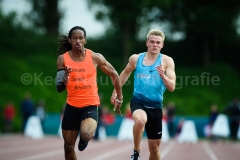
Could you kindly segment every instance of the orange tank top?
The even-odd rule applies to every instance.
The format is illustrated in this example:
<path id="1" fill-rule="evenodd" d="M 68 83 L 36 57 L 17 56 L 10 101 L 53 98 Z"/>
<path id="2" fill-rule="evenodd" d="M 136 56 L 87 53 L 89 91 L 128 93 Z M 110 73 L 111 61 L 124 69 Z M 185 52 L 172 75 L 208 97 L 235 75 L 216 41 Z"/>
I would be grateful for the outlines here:
<path id="1" fill-rule="evenodd" d="M 88 49 L 86 49 L 86 56 L 84 60 L 80 62 L 76 62 L 72 60 L 68 52 L 67 53 L 63 54 L 65 66 L 69 66 L 72 70 L 70 73 L 67 85 L 66 84 L 67 94 L 67 103 L 71 105 L 72 106 L 79 108 L 85 107 L 90 105 L 94 105 L 99 106 L 100 102 L 98 94 L 98 89 L 97 82 L 96 78 L 97 74 L 96 68 L 93 63 L 92 58 L 92 51 Z"/>

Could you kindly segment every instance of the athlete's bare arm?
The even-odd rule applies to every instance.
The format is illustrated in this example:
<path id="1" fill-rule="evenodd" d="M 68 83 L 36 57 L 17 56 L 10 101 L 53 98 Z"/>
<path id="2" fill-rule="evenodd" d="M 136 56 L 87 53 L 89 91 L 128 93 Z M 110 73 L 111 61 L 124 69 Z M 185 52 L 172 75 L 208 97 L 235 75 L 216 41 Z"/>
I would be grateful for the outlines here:
<path id="1" fill-rule="evenodd" d="M 136 63 L 138 59 L 139 55 L 140 54 L 133 54 L 129 59 L 129 61 L 127 65 L 123 71 L 121 72 L 120 77 L 121 86 L 123 86 L 125 84 L 132 72 L 136 67 Z M 116 98 L 116 92 L 117 91 L 113 90 L 112 96 L 114 98 L 111 99 L 114 99 L 115 96 Z M 113 101 L 111 102 L 114 103 Z"/>
<path id="2" fill-rule="evenodd" d="M 71 71 L 71 68 L 67 67 L 65 67 L 63 55 L 59 55 L 58 59 L 57 60 L 57 69 L 60 70 L 64 69 L 65 70 L 64 75 L 60 74 L 59 76 L 57 73 L 57 77 L 58 81 L 60 79 L 62 83 L 57 83 L 56 86 L 58 92 L 62 92 L 65 88 L 68 81 L 68 77 Z"/>
<path id="3" fill-rule="evenodd" d="M 163 54 L 162 62 L 163 60 L 163 64 L 157 67 L 157 69 L 167 89 L 172 92 L 175 90 L 176 81 L 175 66 L 173 59 L 171 57 L 164 55 Z"/>
<path id="4" fill-rule="evenodd" d="M 111 64 L 107 61 L 106 60 L 101 54 L 97 53 L 93 53 L 92 58 L 93 56 L 93 61 L 94 65 L 99 67 L 105 74 L 109 75 L 111 79 L 117 94 L 117 98 L 118 100 L 122 100 L 123 99 L 121 83 L 120 82 L 119 76 L 117 72 Z M 121 103 L 119 103 L 115 102 L 114 110 L 117 109 L 118 114 L 122 115 L 121 114 L 120 107 L 121 107 Z"/>
<path id="5" fill-rule="evenodd" d="M 57 69 L 65 69 L 64 64 L 64 60 L 63 55 L 59 55 L 58 59 L 57 60 Z"/>
<path id="6" fill-rule="evenodd" d="M 132 55 L 129 59 L 129 61 L 127 65 L 123 71 L 122 71 L 120 75 L 121 85 L 123 86 L 126 82 L 134 69 L 136 68 L 136 64 L 139 56 L 139 54 L 136 54 Z"/>

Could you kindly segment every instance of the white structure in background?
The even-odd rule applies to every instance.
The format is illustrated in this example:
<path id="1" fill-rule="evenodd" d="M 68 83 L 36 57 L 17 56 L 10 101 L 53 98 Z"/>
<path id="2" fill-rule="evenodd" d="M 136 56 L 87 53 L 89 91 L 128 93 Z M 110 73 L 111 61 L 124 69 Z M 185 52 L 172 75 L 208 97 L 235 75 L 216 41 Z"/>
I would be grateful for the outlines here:
<path id="1" fill-rule="evenodd" d="M 61 119 L 60 124 L 58 130 L 58 134 L 60 138 L 63 138 L 62 133 L 61 124 L 62 126 L 62 121 Z"/>
<path id="2" fill-rule="evenodd" d="M 33 116 L 29 117 L 29 118 L 27 122 L 26 127 L 24 131 L 24 136 L 27 137 L 34 139 L 40 139 L 44 137 L 43 129 L 42 128 L 40 118 L 37 116 Z"/>
<path id="3" fill-rule="evenodd" d="M 230 133 L 229 127 L 228 120 L 227 116 L 223 114 L 219 114 L 216 119 L 213 125 L 211 132 L 212 135 L 223 137 L 228 137 Z"/>
<path id="4" fill-rule="evenodd" d="M 239 126 L 237 136 L 237 137 L 240 141 L 240 124 Z"/>
<path id="5" fill-rule="evenodd" d="M 102 141 L 106 140 L 107 138 L 106 130 L 104 126 L 99 126 L 99 140 Z"/>
<path id="6" fill-rule="evenodd" d="M 167 123 L 164 119 L 162 122 L 162 137 L 161 142 L 168 142 L 170 138 L 168 129 L 167 124 Z"/>
<path id="7" fill-rule="evenodd" d="M 134 120 L 129 118 L 123 118 L 123 119 L 121 123 L 117 137 L 118 140 L 121 141 L 133 141 L 133 130 Z"/>
<path id="8" fill-rule="evenodd" d="M 190 120 L 185 120 L 187 121 L 184 121 L 181 132 L 180 133 L 178 139 L 177 139 L 179 143 L 185 143 L 183 142 L 190 143 L 196 143 L 198 140 L 198 136 L 196 131 L 196 127 L 195 126 L 194 121 Z"/>

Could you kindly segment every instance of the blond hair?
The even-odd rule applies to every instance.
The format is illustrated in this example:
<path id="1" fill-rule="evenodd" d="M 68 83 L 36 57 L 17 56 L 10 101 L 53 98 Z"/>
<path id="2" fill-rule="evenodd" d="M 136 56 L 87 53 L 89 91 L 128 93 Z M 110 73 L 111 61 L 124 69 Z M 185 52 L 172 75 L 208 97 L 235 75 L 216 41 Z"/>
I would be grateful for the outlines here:
<path id="1" fill-rule="evenodd" d="M 164 42 L 165 36 L 163 32 L 159 30 L 151 29 L 147 35 L 147 40 L 151 34 L 152 35 L 163 37 L 162 38 Z"/>

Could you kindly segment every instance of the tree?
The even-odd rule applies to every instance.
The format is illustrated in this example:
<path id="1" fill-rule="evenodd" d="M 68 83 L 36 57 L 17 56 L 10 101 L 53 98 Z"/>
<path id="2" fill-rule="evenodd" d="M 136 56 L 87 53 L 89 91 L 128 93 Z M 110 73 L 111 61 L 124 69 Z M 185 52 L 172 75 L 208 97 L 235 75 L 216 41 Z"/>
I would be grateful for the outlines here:
<path id="1" fill-rule="evenodd" d="M 58 10 L 58 6 L 59 0 L 29 0 L 32 6 L 32 11 L 26 15 L 28 16 L 30 20 L 32 20 L 34 27 L 36 27 L 38 29 L 42 30 L 47 33 L 45 34 L 54 35 L 58 35 L 59 26 L 60 20 L 62 16 L 62 13 Z"/>
<path id="2" fill-rule="evenodd" d="M 134 41 L 139 30 L 140 29 L 138 21 L 141 16 L 143 6 L 149 1 L 145 0 L 141 0 L 143 1 L 135 0 L 130 0 L 132 1 L 126 0 L 88 0 L 89 6 L 96 6 L 103 5 L 107 7 L 107 11 L 105 10 L 98 10 L 96 14 L 96 18 L 99 20 L 104 20 L 105 18 L 109 18 L 111 22 L 112 23 L 111 28 L 115 28 L 114 29 L 115 34 L 116 32 L 120 33 L 122 41 L 123 55 L 124 66 L 125 66 L 127 62 L 129 57 L 133 50 L 134 46 Z"/>
<path id="3" fill-rule="evenodd" d="M 203 56 L 198 58 L 202 59 L 203 66 L 208 67 L 211 62 L 211 58 L 217 55 L 219 58 L 219 54 L 226 54 L 226 48 L 232 48 L 232 43 L 236 43 L 236 41 L 239 41 L 236 31 L 237 26 L 235 22 L 238 17 L 240 10 L 240 0 L 230 0 L 232 1 L 224 0 L 210 0 L 200 0 L 202 1 L 194 0 L 165 0 L 163 1 L 159 1 L 156 6 L 160 14 L 156 15 L 155 20 L 165 22 L 170 22 L 171 32 L 178 31 L 183 32 L 185 36 L 184 41 L 188 43 L 187 48 L 191 50 L 191 53 L 195 53 L 195 57 L 198 54 Z M 152 1 L 153 3 L 157 3 L 156 1 Z"/>
<path id="4" fill-rule="evenodd" d="M 130 1 L 126 0 L 89 0 L 89 4 L 92 6 L 100 5 L 105 5 L 107 8 L 107 12 L 104 10 L 100 10 L 96 15 L 97 19 L 102 20 L 106 17 L 108 17 L 112 23 L 111 27 L 115 29 L 115 32 L 122 32 L 124 62 L 126 62 L 129 55 L 132 51 L 135 44 L 133 41 L 138 33 L 141 26 L 146 24 L 150 24 L 153 22 L 159 24 L 169 24 L 169 31 L 172 33 L 180 32 L 184 37 L 178 41 L 178 48 L 173 48 L 177 45 L 174 41 L 172 44 L 168 43 L 169 49 L 171 46 L 171 51 L 176 54 L 174 59 L 181 59 L 181 64 L 198 65 L 208 67 L 213 60 L 222 61 L 228 60 L 229 63 L 238 64 L 236 54 L 240 49 L 239 44 L 239 36 L 236 31 L 237 26 L 236 21 L 240 12 L 240 0 L 210 0 L 203 0 L 199 1 L 195 0 L 161 0 L 163 1 L 155 0 L 134 0 Z M 226 52 L 231 55 L 226 57 Z"/>

